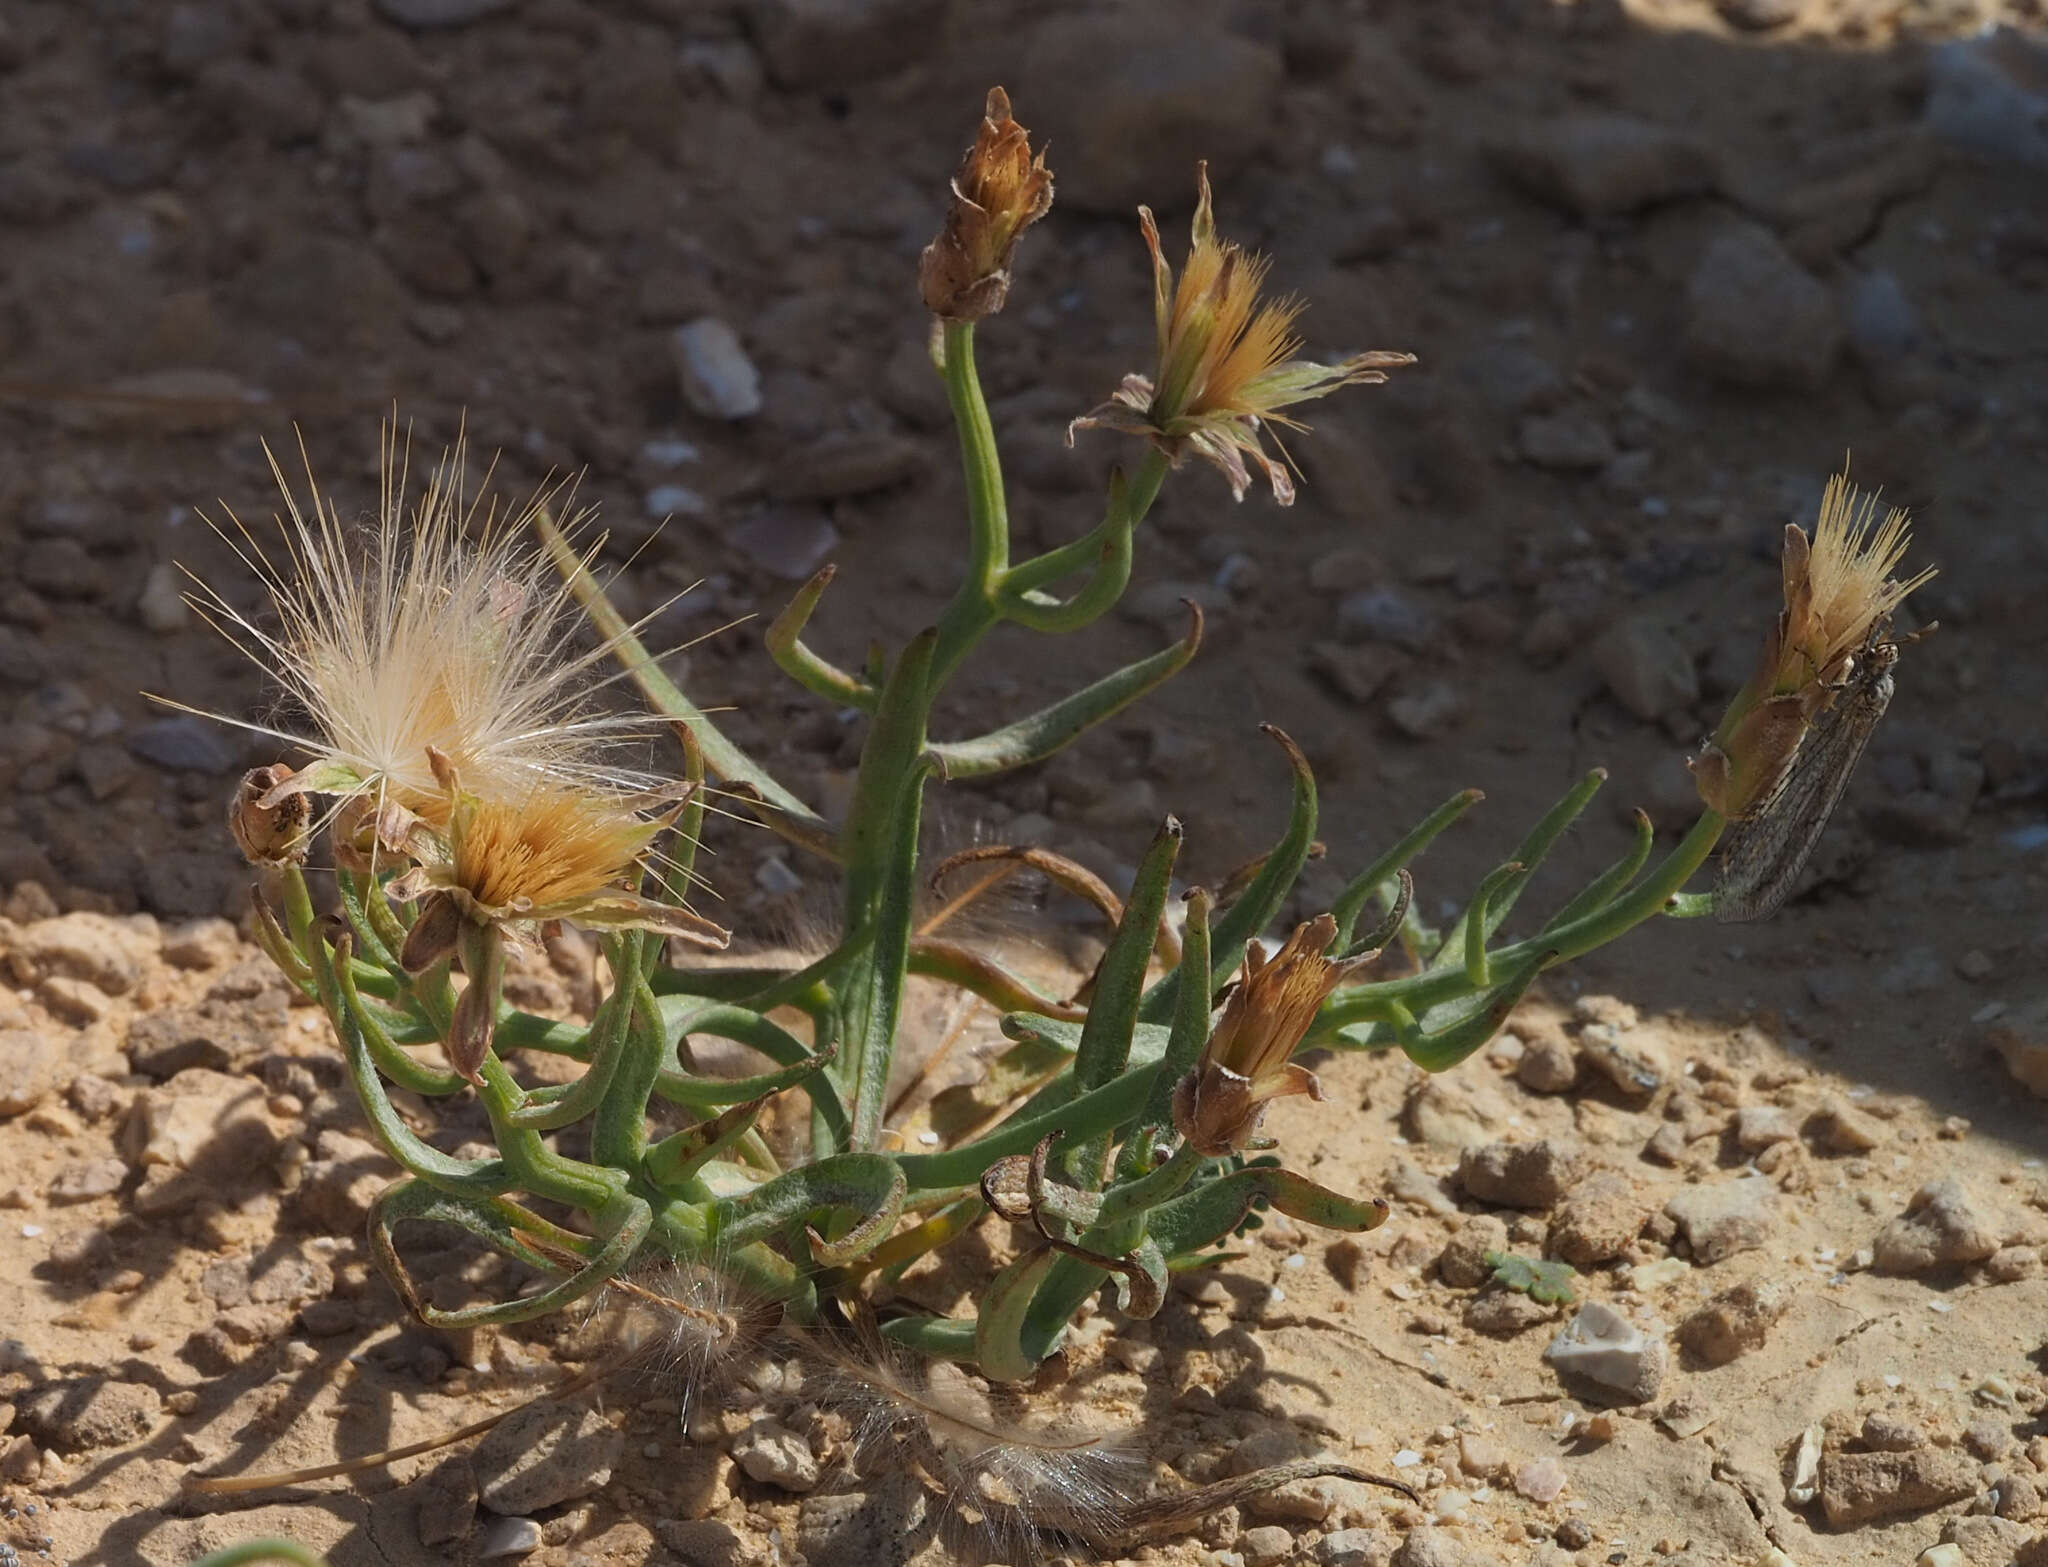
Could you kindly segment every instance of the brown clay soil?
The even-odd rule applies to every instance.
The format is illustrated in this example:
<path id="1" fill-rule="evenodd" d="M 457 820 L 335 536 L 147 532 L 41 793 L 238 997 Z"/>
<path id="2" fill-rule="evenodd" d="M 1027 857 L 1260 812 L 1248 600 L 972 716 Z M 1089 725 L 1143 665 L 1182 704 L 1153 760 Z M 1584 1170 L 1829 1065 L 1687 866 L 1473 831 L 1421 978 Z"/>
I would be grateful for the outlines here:
<path id="1" fill-rule="evenodd" d="M 960 497 L 911 276 L 988 83 L 1051 139 L 1062 204 L 1027 241 L 1010 310 L 981 334 L 1023 541 L 1051 545 L 1092 523 L 1111 437 L 1066 450 L 1060 428 L 1145 361 L 1150 331 L 1131 162 L 1178 252 L 1196 151 L 1213 155 L 1223 228 L 1272 252 L 1315 352 L 1412 349 L 1418 368 L 1315 408 L 1299 504 L 1233 503 L 1211 471 L 1178 474 L 1141 537 L 1130 611 L 1050 645 L 1000 637 L 944 703 L 947 735 L 1015 715 L 1178 632 L 1184 594 L 1205 602 L 1209 640 L 1179 682 L 1033 773 L 934 796 L 942 841 L 1039 836 L 1114 875 L 1168 809 L 1187 822 L 1189 875 L 1222 876 L 1278 829 L 1284 770 L 1254 726 L 1282 725 L 1317 764 L 1327 848 L 1301 909 L 1456 788 L 1488 799 L 1417 866 L 1424 911 L 1439 918 L 1585 768 L 1612 779 L 1530 896 L 1532 909 L 1614 858 L 1638 803 L 1669 829 L 1690 814 L 1685 758 L 1752 654 L 1777 594 L 1772 542 L 1841 459 L 1917 513 L 1916 559 L 1940 563 L 1892 710 L 1800 897 L 1766 926 L 1661 923 L 1550 977 L 1490 1050 L 1434 1081 L 1392 1056 L 1325 1063 L 1329 1103 L 1289 1102 L 1270 1118 L 1289 1163 L 1332 1187 L 1391 1194 L 1391 1223 L 1338 1244 L 1278 1219 L 1146 1325 L 1083 1324 L 1047 1405 L 1124 1434 L 1142 1490 L 1314 1452 L 1406 1478 L 1420 1502 L 1334 1480 L 1292 1485 L 1133 1552 L 1143 1562 L 1843 1564 L 2046 1560 L 2048 1244 L 2048 1027 L 2042 623 L 2048 348 L 2039 58 L 1994 56 L 2036 129 L 2002 150 L 1930 116 L 1939 49 L 1993 19 L 2038 23 L 2038 5 L 1926 0 L 1490 0 L 1131 6 L 656 0 L 17 0 L 0 10 L 0 898 L 0 1538 L 26 1561 L 177 1564 L 231 1540 L 282 1532 L 350 1564 L 464 1561 L 523 1542 L 539 1563 L 875 1562 L 1009 1552 L 943 1528 L 917 1485 L 847 1465 L 845 1423 L 765 1373 L 679 1424 L 675 1387 L 624 1376 L 583 1395 L 585 1457 L 525 1534 L 462 1447 L 251 1498 L 181 1498 L 188 1473 L 252 1473 L 375 1452 L 503 1411 L 610 1352 L 575 1322 L 452 1341 L 408 1322 L 364 1253 L 362 1207 L 385 1177 L 317 1014 L 286 995 L 236 929 L 248 894 L 219 815 L 235 771 L 271 756 L 146 704 L 142 689 L 232 713 L 264 710 L 264 681 L 174 601 L 173 560 L 255 602 L 194 506 L 267 516 L 274 495 L 261 443 L 295 439 L 345 512 L 375 505 L 377 422 L 395 403 L 427 451 L 466 427 L 509 491 L 575 471 L 626 551 L 652 538 L 622 590 L 637 612 L 704 578 L 660 623 L 668 644 L 728 624 L 674 665 L 769 767 L 828 807 L 844 798 L 854 730 L 773 676 L 759 629 L 819 558 L 843 567 L 811 634 L 842 658 L 924 624 L 951 587 Z M 1487 1246 L 1579 1260 L 1578 1289 L 1640 1330 L 1627 1394 L 1562 1381 L 1543 1354 L 1572 1311 L 1481 1284 Z M 721 824 L 711 874 L 745 940 L 772 946 L 816 930 L 831 891 L 759 831 Z M 706 418 L 680 394 L 672 332 L 703 315 L 730 322 L 763 378 L 757 417 Z M 1094 931 L 1023 909 L 1007 936 L 1085 963 Z M 1002 1237 L 905 1289 L 951 1308 Z M 528 998 L 573 1006 L 582 972 L 572 952 L 527 976 Z M 446 1256 L 436 1298 L 516 1285 Z M 473 1111 L 412 1106 L 450 1147 L 481 1130 Z M 1209 85 L 1170 102 L 1153 81 L 1207 70 Z"/>

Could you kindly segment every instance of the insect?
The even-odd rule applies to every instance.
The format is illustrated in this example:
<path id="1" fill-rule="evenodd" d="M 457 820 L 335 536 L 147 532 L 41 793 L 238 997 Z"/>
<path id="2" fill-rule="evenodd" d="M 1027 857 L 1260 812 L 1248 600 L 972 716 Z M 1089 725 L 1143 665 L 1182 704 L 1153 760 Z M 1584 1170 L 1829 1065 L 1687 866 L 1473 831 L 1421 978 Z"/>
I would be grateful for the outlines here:
<path id="1" fill-rule="evenodd" d="M 1879 638 L 1876 628 L 1852 656 L 1847 672 L 1832 685 L 1833 700 L 1813 719 L 1782 777 L 1758 810 L 1730 827 L 1724 840 L 1714 898 L 1714 917 L 1727 924 L 1767 919 L 1785 903 L 1836 808 L 1862 754 L 1894 694 L 1894 673 L 1904 641 Z"/>

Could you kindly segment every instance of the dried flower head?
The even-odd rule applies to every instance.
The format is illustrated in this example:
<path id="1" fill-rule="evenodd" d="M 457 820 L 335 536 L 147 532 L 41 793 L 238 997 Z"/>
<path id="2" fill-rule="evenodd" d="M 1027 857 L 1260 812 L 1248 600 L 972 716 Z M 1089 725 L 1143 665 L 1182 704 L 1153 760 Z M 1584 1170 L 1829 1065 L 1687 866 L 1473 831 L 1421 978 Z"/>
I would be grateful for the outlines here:
<path id="1" fill-rule="evenodd" d="M 953 196 L 942 231 L 921 254 L 919 288 L 927 308 L 942 319 L 973 322 L 1002 309 L 1007 296 L 1013 255 L 1024 230 L 1047 214 L 1053 201 L 1053 182 L 1042 152 L 1033 158 L 1026 129 L 1013 120 L 1006 92 L 997 86 L 989 91 L 980 131 L 952 183 Z"/>
<path id="2" fill-rule="evenodd" d="M 613 764 L 614 741 L 652 729 L 647 716 L 600 712 L 588 700 L 607 647 L 578 651 L 573 644 L 581 626 L 565 587 L 529 534 L 530 519 L 556 497 L 542 492 L 520 509 L 500 509 L 466 493 L 464 443 L 443 454 L 408 512 L 408 444 L 388 425 L 383 442 L 383 496 L 375 523 L 351 527 L 308 475 L 311 503 L 303 510 L 272 458 L 287 510 L 270 551 L 231 512 L 221 534 L 263 579 L 276 625 L 260 625 L 202 582 L 194 607 L 279 683 L 305 720 L 299 730 L 213 715 L 302 749 L 313 758 L 265 797 L 272 806 L 286 793 L 367 794 L 435 823 L 446 822 L 447 799 L 425 760 L 431 748 L 450 758 L 479 791 L 517 793 L 539 782 L 562 788 L 645 788 L 652 780 Z"/>
<path id="3" fill-rule="evenodd" d="M 1263 471 L 1279 504 L 1291 504 L 1295 492 L 1283 451 L 1278 462 L 1266 451 L 1261 432 L 1267 424 L 1306 428 L 1280 410 L 1350 385 L 1383 383 L 1388 369 L 1416 362 L 1408 352 L 1372 351 L 1326 366 L 1294 357 L 1303 345 L 1292 329 L 1304 306 L 1297 298 L 1261 302 L 1258 295 L 1270 262 L 1216 237 L 1206 163 L 1198 167 L 1200 194 L 1193 222 L 1191 251 L 1177 282 L 1164 256 L 1151 209 L 1140 207 L 1140 222 L 1155 274 L 1156 377 L 1129 374 L 1111 400 L 1071 424 L 1069 430 L 1101 427 L 1144 436 L 1176 463 L 1189 450 L 1221 469 L 1239 501 L 1251 482 L 1247 462 Z"/>
<path id="4" fill-rule="evenodd" d="M 292 776 L 292 769 L 282 764 L 255 768 L 242 777 L 228 810 L 229 831 L 251 864 L 302 864 L 306 858 L 310 833 L 310 807 L 304 794 L 276 793 Z"/>
<path id="5" fill-rule="evenodd" d="M 1789 768 L 1810 725 L 1843 685 L 1850 661 L 1882 634 L 1906 596 L 1937 574 L 1929 567 L 1902 582 L 1892 577 L 1910 542 L 1908 514 L 1895 507 L 1878 523 L 1875 497 L 1863 496 L 1842 473 L 1829 479 L 1811 538 L 1794 523 L 1786 526 L 1781 561 L 1784 603 L 1754 675 L 1732 701 L 1714 735 L 1692 765 L 1701 798 L 1709 808 L 1736 821 L 1762 810 Z"/>
<path id="6" fill-rule="evenodd" d="M 1843 472 L 1829 479 L 1811 542 L 1794 524 L 1787 527 L 1782 564 L 1786 608 L 1778 633 L 1778 689 L 1791 689 L 1813 673 L 1825 678 L 1835 672 L 1843 656 L 1859 648 L 1888 623 L 1905 598 L 1937 573 L 1928 567 L 1901 584 L 1891 575 L 1903 558 L 1910 541 L 1909 518 L 1904 508 L 1890 508 L 1881 524 L 1876 521 L 1876 496 L 1862 496 Z"/>
<path id="7" fill-rule="evenodd" d="M 1173 1103 L 1174 1126 L 1202 1154 L 1215 1156 L 1242 1151 L 1253 1143 L 1267 1101 L 1296 1094 L 1324 1097 L 1314 1073 L 1290 1060 L 1326 998 L 1348 977 L 1378 956 L 1375 950 L 1338 962 L 1323 956 L 1338 932 L 1333 916 L 1325 914 L 1298 926 L 1274 956 L 1266 958 L 1255 941 L 1247 947 L 1239 980 L 1194 1069 L 1177 1085 Z"/>

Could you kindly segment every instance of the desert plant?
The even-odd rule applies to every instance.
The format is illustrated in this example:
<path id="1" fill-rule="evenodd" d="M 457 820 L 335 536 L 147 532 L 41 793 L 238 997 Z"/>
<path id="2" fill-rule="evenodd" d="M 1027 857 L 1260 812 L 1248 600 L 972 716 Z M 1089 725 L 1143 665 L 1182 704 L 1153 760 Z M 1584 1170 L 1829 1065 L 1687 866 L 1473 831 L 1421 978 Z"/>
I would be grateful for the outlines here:
<path id="1" fill-rule="evenodd" d="M 1135 434 L 1143 455 L 1111 478 L 1102 520 L 1070 544 L 1013 561 L 996 440 L 974 365 L 976 324 L 1002 307 L 1015 244 L 1051 203 L 1051 176 L 996 91 L 919 276 L 966 476 L 966 572 L 939 620 L 853 670 L 830 663 L 803 639 L 833 576 L 819 571 L 767 631 L 768 652 L 795 683 L 867 723 L 849 807 L 830 823 L 735 745 L 661 671 L 547 504 L 470 544 L 456 480 L 440 473 L 407 532 L 392 499 L 365 553 L 317 501 L 274 585 L 283 629 L 242 635 L 308 711 L 310 762 L 252 773 L 233 810 L 238 840 L 266 877 L 258 924 L 275 963 L 330 1016 L 366 1118 L 403 1175 L 374 1204 L 374 1257 L 421 1320 L 450 1329 L 512 1322 L 560 1309 L 657 1261 L 728 1280 L 736 1300 L 826 1332 L 890 1276 L 996 1213 L 1024 1227 L 1016 1253 L 958 1318 L 890 1308 L 872 1326 L 887 1343 L 1009 1383 L 1029 1377 L 1106 1283 L 1128 1315 L 1156 1312 L 1171 1273 L 1204 1262 L 1261 1206 L 1334 1230 L 1371 1230 L 1389 1215 L 1383 1200 L 1328 1191 L 1265 1154 L 1258 1122 L 1272 1097 L 1320 1091 L 1298 1052 L 1396 1049 L 1435 1073 L 1485 1044 L 1538 975 L 1659 915 L 1707 913 L 1712 896 L 1682 894 L 1733 819 L 1749 841 L 1788 844 L 1768 874 L 1795 874 L 1820 770 L 1854 763 L 1828 736 L 1836 694 L 1891 675 L 1882 630 L 1907 588 L 1889 580 L 1905 537 L 1833 491 L 1814 536 L 1788 530 L 1785 608 L 1761 666 L 1698 763 L 1706 810 L 1661 861 L 1641 812 L 1627 853 L 1516 940 L 1501 933 L 1538 866 L 1602 786 L 1590 773 L 1532 827 L 1439 934 L 1409 915 L 1409 864 L 1481 797 L 1460 791 L 1397 840 L 1269 956 L 1258 942 L 1289 902 L 1316 840 L 1317 786 L 1300 748 L 1268 729 L 1291 788 L 1287 826 L 1262 859 L 1221 893 L 1189 891 L 1179 920 L 1167 908 L 1183 832 L 1169 817 L 1146 847 L 1125 897 L 1046 850 L 995 846 L 926 866 L 919 822 L 932 787 L 1038 764 L 1182 669 L 1202 640 L 1199 610 L 1181 640 L 1044 708 L 965 739 L 932 735 L 939 693 L 997 625 L 1065 636 L 1101 618 L 1124 594 L 1146 515 L 1165 480 L 1191 454 L 1216 466 L 1240 500 L 1257 472 L 1286 505 L 1290 467 L 1265 441 L 1295 403 L 1384 378 L 1411 356 L 1371 352 L 1328 367 L 1297 358 L 1296 304 L 1259 299 L 1264 263 L 1217 237 L 1206 178 L 1178 276 L 1148 211 L 1141 220 L 1155 275 L 1158 364 L 1075 424 Z M 684 906 L 713 789 L 816 857 L 840 884 L 840 925 L 828 951 L 804 965 L 683 962 L 671 942 L 722 945 L 725 933 Z M 919 930 L 920 889 L 972 863 L 1030 867 L 1096 901 L 1114 925 L 1099 965 L 1076 998 L 1045 996 L 988 952 Z M 998 1007 L 1010 1048 L 990 1070 L 1014 1101 L 995 1129 L 907 1152 L 892 1137 L 886 1098 L 911 974 L 960 988 Z M 555 919 L 597 930 L 609 983 L 588 1022 L 527 1014 L 503 1000 L 506 944 Z M 395 1238 L 405 1221 L 451 1223 L 550 1278 L 520 1297 L 442 1310 L 412 1284 Z M 571 689 L 594 658 L 612 658 L 684 748 L 677 785 L 612 767 L 604 743 L 635 722 L 593 713 Z M 475 1093 L 496 1142 L 491 1158 L 460 1158 L 424 1143 L 392 1104 L 391 1086 L 430 1098 Z M 786 1168 L 755 1127 L 764 1105 L 788 1093 L 808 1104 L 808 1143 Z M 698 1035 L 740 1042 L 766 1058 L 766 1070 L 735 1081 L 693 1072 L 685 1042 Z M 303 865 L 313 833 L 332 837 L 340 913 L 321 916 Z M 529 1087 L 508 1064 L 516 1051 L 552 1052 L 584 1068 L 568 1083 Z M 564 586 L 600 637 L 597 653 L 568 651 Z M 1370 979 L 1365 965 L 1398 938 L 1411 972 Z"/>

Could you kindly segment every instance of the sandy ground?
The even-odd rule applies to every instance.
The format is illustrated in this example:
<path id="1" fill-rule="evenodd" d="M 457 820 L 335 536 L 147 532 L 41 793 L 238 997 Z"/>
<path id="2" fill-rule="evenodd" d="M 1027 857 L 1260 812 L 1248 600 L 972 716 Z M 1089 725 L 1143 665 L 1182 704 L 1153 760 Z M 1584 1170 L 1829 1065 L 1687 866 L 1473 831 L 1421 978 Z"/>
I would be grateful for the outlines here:
<path id="1" fill-rule="evenodd" d="M 0 14 L 0 660 L 11 706 L 0 732 L 0 955 L 0 1536 L 26 1561 L 171 1564 L 259 1532 L 286 1532 L 349 1564 L 462 1561 L 518 1546 L 541 1563 L 1016 1559 L 1017 1544 L 948 1525 L 903 1469 L 852 1464 L 846 1416 L 798 1372 L 764 1371 L 688 1416 L 674 1378 L 613 1376 L 528 1439 L 560 1482 L 538 1503 L 465 1447 L 253 1498 L 180 1499 L 186 1474 L 258 1472 L 383 1450 L 507 1409 L 613 1353 L 603 1325 L 560 1323 L 457 1343 L 408 1323 L 363 1253 L 362 1207 L 384 1178 L 317 1014 L 293 1004 L 234 928 L 248 894 L 218 814 L 236 769 L 271 757 L 146 705 L 141 688 L 235 713 L 263 710 L 263 681 L 175 603 L 173 560 L 254 601 L 191 508 L 271 509 L 262 439 L 306 447 L 345 512 L 375 505 L 375 422 L 396 401 L 428 450 L 466 424 L 510 491 L 575 470 L 626 552 L 653 537 L 623 589 L 636 610 L 705 580 L 661 620 L 667 643 L 775 609 L 819 559 L 843 566 L 812 634 L 840 656 L 919 626 L 949 592 L 959 496 L 910 278 L 984 88 L 999 79 L 1051 146 L 1062 193 L 981 348 L 1028 543 L 1053 544 L 1090 524 L 1113 443 L 1059 432 L 1147 357 L 1146 272 L 1130 206 L 1152 200 L 1177 247 L 1197 151 L 1212 157 L 1224 230 L 1271 250 L 1316 353 L 1408 348 L 1418 369 L 1318 408 L 1291 513 L 1185 472 L 1145 529 L 1129 613 L 1047 649 L 999 639 L 942 708 L 946 734 L 969 734 L 1158 645 L 1195 593 L 1212 635 L 1182 680 L 1034 773 L 934 797 L 940 842 L 1036 834 L 1114 875 L 1168 808 L 1188 822 L 1190 874 L 1221 876 L 1277 830 L 1283 785 L 1253 726 L 1282 724 L 1318 766 L 1328 849 L 1301 912 L 1426 809 L 1466 785 L 1488 801 L 1416 867 L 1425 910 L 1453 908 L 1550 800 L 1595 763 L 1612 781 L 1530 896 L 1532 911 L 1620 853 L 1629 809 L 1684 824 L 1687 754 L 1745 670 L 1776 595 L 1773 541 L 1840 459 L 1918 515 L 1915 559 L 1939 563 L 1891 713 L 1820 855 L 1817 884 L 1765 927 L 1653 927 L 1552 977 L 1487 1053 L 1435 1081 L 1389 1058 L 1323 1064 L 1330 1100 L 1271 1117 L 1290 1163 L 1333 1187 L 1390 1194 L 1393 1221 L 1353 1244 L 1275 1221 L 1143 1327 L 1083 1324 L 1065 1382 L 1036 1403 L 1121 1436 L 1134 1488 L 1207 1480 L 1310 1452 L 1406 1479 L 1420 1503 L 1334 1480 L 1296 1484 L 1133 1552 L 1147 1563 L 1822 1563 L 2035 1561 L 2048 1471 L 2043 1102 L 2047 1081 L 2042 471 L 2048 396 L 2039 61 L 2018 44 L 1941 53 L 1987 20 L 2040 21 L 2031 4 L 1306 4 L 1175 7 L 1175 27 L 1130 7 L 306 0 L 140 6 L 24 0 Z M 773 679 L 753 620 L 676 657 L 675 669 L 775 771 L 829 807 L 853 759 L 846 725 Z M 1488 1247 L 1579 1261 L 1576 1289 L 1641 1332 L 1628 1394 L 1563 1381 L 1543 1354 L 1573 1312 L 1483 1283 Z M 725 913 L 752 943 L 800 940 L 831 902 L 765 835 L 725 826 L 710 844 Z M 762 413 L 734 423 L 695 412 L 679 388 L 673 330 L 708 314 L 731 323 L 762 376 Z M 956 1307 L 1009 1240 L 991 1233 L 905 1293 Z M 1002 936 L 1085 961 L 1088 930 L 1018 907 Z M 514 1282 L 453 1253 L 436 1259 L 452 1299 Z M 816 1460 L 815 1489 L 763 1444 L 764 1420 Z M 451 1146 L 479 1132 L 474 1110 L 418 1111 Z M 529 976 L 536 997 L 573 1002 L 575 965 Z"/>

